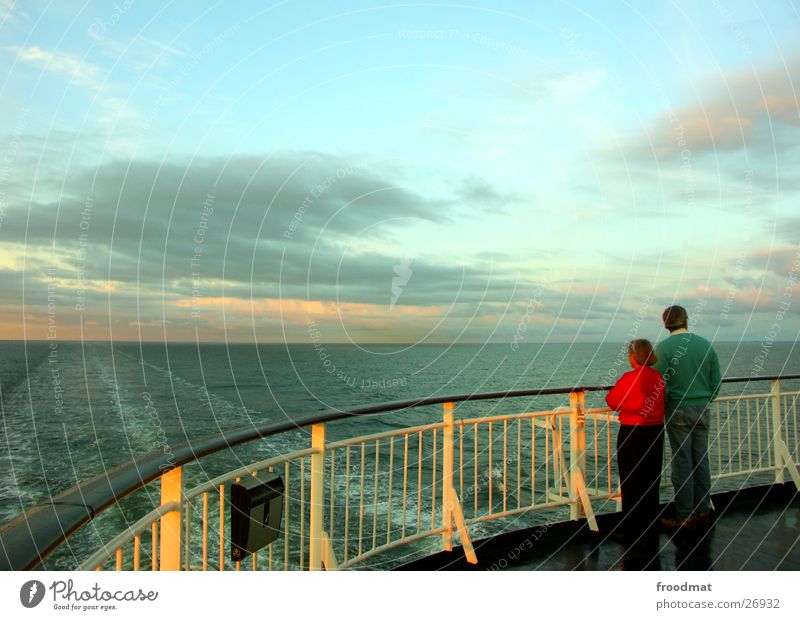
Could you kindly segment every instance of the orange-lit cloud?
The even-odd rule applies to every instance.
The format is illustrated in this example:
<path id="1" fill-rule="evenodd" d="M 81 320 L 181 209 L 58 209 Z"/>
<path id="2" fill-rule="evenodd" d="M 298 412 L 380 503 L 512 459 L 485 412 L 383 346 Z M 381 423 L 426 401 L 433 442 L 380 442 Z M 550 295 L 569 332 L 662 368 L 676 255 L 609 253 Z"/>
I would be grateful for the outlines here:
<path id="1" fill-rule="evenodd" d="M 728 305 L 738 311 L 744 310 L 756 312 L 774 310 L 775 292 L 764 287 L 750 286 L 743 288 L 732 287 L 728 288 L 710 287 L 701 285 L 684 293 L 684 297 L 690 299 L 723 301 L 729 300 Z"/>
<path id="2" fill-rule="evenodd" d="M 759 140 L 768 140 L 771 147 L 775 146 L 775 133 L 781 130 L 775 125 L 784 123 L 796 127 L 800 126 L 800 104 L 797 93 L 797 84 L 800 79 L 800 58 L 783 58 L 775 65 L 735 72 L 720 76 L 711 76 L 706 80 L 697 100 L 689 105 L 671 106 L 665 104 L 663 112 L 656 118 L 647 131 L 632 143 L 633 150 L 648 156 L 654 154 L 658 157 L 678 155 L 685 158 L 701 152 L 726 151 L 748 148 Z M 763 135 L 759 135 L 759 126 L 769 130 Z"/>
<path id="3" fill-rule="evenodd" d="M 388 305 L 350 302 L 327 302 L 312 300 L 270 298 L 251 300 L 232 297 L 200 297 L 196 299 L 183 299 L 173 302 L 175 306 L 183 309 L 196 307 L 211 308 L 258 316 L 271 315 L 276 318 L 303 318 L 343 316 L 386 317 L 396 316 L 437 317 L 443 315 L 443 308 L 436 306 L 395 305 L 393 310 L 389 309 Z"/>
<path id="4" fill-rule="evenodd" d="M 746 259 L 749 264 L 754 267 L 766 271 L 767 269 L 779 275 L 787 275 L 793 273 L 797 274 L 800 273 L 800 249 L 795 246 L 786 246 L 782 247 L 766 247 L 758 248 L 747 255 Z"/>

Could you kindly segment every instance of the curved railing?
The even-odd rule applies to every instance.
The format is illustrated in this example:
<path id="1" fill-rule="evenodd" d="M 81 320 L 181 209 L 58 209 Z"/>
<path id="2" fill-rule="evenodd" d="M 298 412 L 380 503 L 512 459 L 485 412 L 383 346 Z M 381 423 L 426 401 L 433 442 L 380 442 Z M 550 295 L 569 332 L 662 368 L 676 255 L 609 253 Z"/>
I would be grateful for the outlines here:
<path id="1" fill-rule="evenodd" d="M 618 502 L 611 433 L 615 418 L 607 408 L 585 408 L 586 393 L 608 390 L 610 386 L 522 390 L 407 400 L 343 410 L 332 410 L 298 420 L 237 429 L 175 448 L 169 456 L 157 451 L 102 474 L 26 511 L 0 529 L 1 569 L 32 569 L 98 514 L 159 478 L 162 504 L 81 561 L 81 568 L 100 568 L 112 561 L 117 569 L 226 569 L 226 489 L 241 478 L 270 470 L 282 475 L 285 485 L 282 538 L 250 559 L 250 569 L 269 569 L 353 567 L 396 547 L 418 545 L 440 535 L 442 548 L 450 549 L 457 537 L 471 555 L 470 531 L 480 524 L 520 518 L 542 511 L 567 510 L 571 519 L 586 518 L 594 526 L 594 513 Z M 717 398 L 710 451 L 714 480 L 773 473 L 780 482 L 787 469 L 797 484 L 797 392 L 780 392 L 780 379 L 799 379 L 800 375 L 727 379 L 723 383 L 772 381 L 770 393 Z M 299 429 L 311 429 L 311 446 L 229 471 L 190 489 L 184 489 L 183 467 L 214 453 Z M 441 404 L 445 412 L 441 421 L 331 442 L 326 440 L 327 424 L 352 418 Z M 570 407 L 456 420 L 453 405 L 464 402 L 568 394 Z"/>

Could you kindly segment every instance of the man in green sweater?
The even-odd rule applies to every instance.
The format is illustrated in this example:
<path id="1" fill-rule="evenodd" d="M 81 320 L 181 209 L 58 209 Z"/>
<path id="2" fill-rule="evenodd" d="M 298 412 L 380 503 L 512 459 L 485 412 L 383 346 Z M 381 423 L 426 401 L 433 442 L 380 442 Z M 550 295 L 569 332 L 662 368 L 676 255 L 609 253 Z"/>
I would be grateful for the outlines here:
<path id="1" fill-rule="evenodd" d="M 711 521 L 710 488 L 711 484 L 708 454 L 708 443 L 710 418 L 709 405 L 717 396 L 722 381 L 718 357 L 709 341 L 688 331 L 688 314 L 682 306 L 670 306 L 663 311 L 662 318 L 671 336 L 657 344 L 655 351 L 658 362 L 652 367 L 662 373 L 666 384 L 665 411 L 666 428 L 672 452 L 672 481 L 675 494 L 676 518 L 662 520 L 662 524 L 671 529 Z"/>

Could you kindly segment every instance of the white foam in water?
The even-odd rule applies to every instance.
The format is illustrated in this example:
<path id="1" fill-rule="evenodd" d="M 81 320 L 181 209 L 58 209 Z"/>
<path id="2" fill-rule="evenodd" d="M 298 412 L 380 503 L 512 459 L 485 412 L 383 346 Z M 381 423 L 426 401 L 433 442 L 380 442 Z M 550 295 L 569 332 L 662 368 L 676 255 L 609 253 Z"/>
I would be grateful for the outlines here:
<path id="1" fill-rule="evenodd" d="M 104 387 L 108 404 L 115 410 L 121 421 L 127 444 L 131 449 L 133 459 L 138 454 L 145 453 L 157 448 L 160 443 L 160 439 L 153 421 L 149 418 L 144 403 L 141 398 L 135 399 L 126 387 L 118 381 L 110 368 L 102 363 L 99 359 L 95 359 L 97 374 Z"/>
<path id="2" fill-rule="evenodd" d="M 13 461 L 4 460 L 0 466 L 0 518 L 19 512 L 20 502 L 29 505 L 47 494 L 42 478 L 43 468 L 35 440 L 53 463 L 74 461 L 79 474 L 99 471 L 98 447 L 106 460 L 106 468 L 128 459 L 118 448 L 129 441 L 137 452 L 158 448 L 159 438 L 153 423 L 147 416 L 141 394 L 145 388 L 155 396 L 165 431 L 176 439 L 203 437 L 239 426 L 269 421 L 268 414 L 262 411 L 256 371 L 250 356 L 231 348 L 224 359 L 211 349 L 169 349 L 172 370 L 156 363 L 163 359 L 164 348 L 145 344 L 143 361 L 134 345 L 113 348 L 114 366 L 110 362 L 111 350 L 101 345 L 59 344 L 61 366 L 71 392 L 65 395 L 66 420 L 47 416 L 53 402 L 52 380 L 46 362 L 30 369 L 30 376 L 3 395 L 3 428 L 0 435 Z M 507 388 L 525 374 L 538 387 L 566 386 L 579 379 L 586 385 L 605 375 L 619 347 L 609 343 L 588 369 L 562 368 L 563 352 L 556 344 L 543 349 L 541 366 L 558 367 L 562 373 L 545 376 L 548 386 L 530 377 L 521 350 L 496 377 L 497 384 L 485 385 L 477 367 L 468 366 L 477 348 L 455 348 L 426 374 L 415 374 L 436 351 L 422 348 L 387 360 L 392 365 L 381 368 L 376 358 L 352 355 L 353 375 L 364 379 L 376 375 L 410 377 L 407 390 L 379 394 L 318 380 L 313 386 L 316 393 L 309 397 L 292 373 L 285 373 L 282 352 L 264 358 L 274 394 L 264 391 L 263 402 L 285 397 L 278 405 L 294 415 L 311 402 L 343 406 L 430 394 L 452 381 L 450 392 L 468 392 L 476 384 L 487 390 Z M 329 439 L 347 432 L 354 436 L 422 422 L 441 415 L 431 408 L 397 414 L 363 418 L 329 426 Z M 233 449 L 236 456 L 245 463 L 309 448 L 309 431 L 282 434 Z M 345 471 L 344 451 L 336 451 L 336 527 L 343 517 L 345 475 L 350 477 L 350 493 L 359 493 L 360 473 Z M 385 540 L 389 508 L 386 452 L 381 452 L 377 508 L 378 540 Z M 391 526 L 393 539 L 402 526 L 402 472 L 396 455 L 393 488 Z M 220 475 L 221 454 L 186 469 L 186 484 L 194 484 L 203 474 Z M 365 532 L 371 532 L 374 506 L 374 471 L 365 463 Z M 293 369 L 306 379 L 324 375 L 317 355 L 298 355 Z M 758 346 L 742 347 L 727 374 L 746 374 Z M 474 540 L 509 528 L 509 522 L 479 523 L 469 527 Z M 220 394 L 205 390 L 197 354 L 211 362 L 203 369 L 208 377 L 225 376 L 220 382 L 235 384 L 219 386 Z M 416 470 L 413 483 L 409 477 L 409 500 L 414 507 L 405 518 L 406 531 L 416 531 Z M 503 464 L 494 463 L 491 472 L 494 506 L 503 493 Z M 431 492 L 429 486 L 422 490 L 422 528 L 431 524 Z M 513 527 L 531 525 L 548 518 L 540 512 L 513 518 Z M 495 404 L 460 407 L 458 415 L 492 413 Z M 436 550 L 440 547 L 440 536 L 421 541 L 415 549 Z M 794 372 L 799 356 L 781 356 L 775 348 L 775 358 L 783 357 L 788 362 L 783 372 Z M 393 558 L 408 558 L 408 548 L 375 560 L 376 566 Z M 93 405 L 98 444 L 89 425 L 88 395 Z M 299 494 L 299 469 L 292 465 L 292 493 Z M 479 488 L 481 509 L 487 507 L 488 485 L 483 482 Z M 508 494 L 514 495 L 517 480 L 509 465 Z M 65 452 L 63 424 L 68 424 L 70 454 Z M 438 486 L 436 521 L 441 522 L 441 490 Z M 571 350 L 571 359 L 578 365 L 583 358 L 581 351 Z M 306 459 L 305 494 L 309 495 L 310 469 Z M 719 348 L 724 365 L 734 349 Z M 241 397 L 253 406 L 245 406 L 234 398 L 243 384 Z M 473 494 L 463 499 L 465 511 L 471 510 Z M 492 357 L 500 350 L 489 347 L 480 355 Z M 124 420 L 128 436 L 122 439 L 119 416 Z M 36 418 L 38 436 L 33 434 L 31 405 Z M 148 386 L 143 384 L 142 363 L 148 370 Z M 480 463 L 482 477 L 488 473 L 488 462 Z M 537 461 L 539 485 L 545 475 Z M 86 351 L 86 378 L 80 353 Z M 537 434 L 537 455 L 543 449 Z M 106 531 L 98 519 L 97 532 Z M 360 467 L 360 447 L 355 461 Z"/>
<path id="3" fill-rule="evenodd" d="M 187 399 L 198 399 L 198 394 L 202 396 L 199 400 L 205 400 L 210 406 L 213 413 L 229 425 L 231 420 L 238 418 L 242 423 L 253 421 L 264 414 L 242 404 L 238 404 L 209 391 L 205 385 L 198 385 L 180 376 L 173 371 L 115 350 L 115 355 L 123 356 L 135 360 L 137 364 L 143 364 L 163 376 L 171 386 L 179 385 L 192 394 Z"/>
<path id="4" fill-rule="evenodd" d="M 7 450 L 8 467 L 0 469 L 2 480 L 1 485 L 5 489 L 0 506 L 0 520 L 4 520 L 42 499 L 44 488 L 26 484 L 19 484 L 20 480 L 35 478 L 41 479 L 42 464 L 40 456 L 40 449 L 49 447 L 38 445 L 32 418 L 33 413 L 31 392 L 45 394 L 49 388 L 50 374 L 46 364 L 39 364 L 30 373 L 27 379 L 20 382 L 8 393 L 2 393 L 2 444 Z"/>

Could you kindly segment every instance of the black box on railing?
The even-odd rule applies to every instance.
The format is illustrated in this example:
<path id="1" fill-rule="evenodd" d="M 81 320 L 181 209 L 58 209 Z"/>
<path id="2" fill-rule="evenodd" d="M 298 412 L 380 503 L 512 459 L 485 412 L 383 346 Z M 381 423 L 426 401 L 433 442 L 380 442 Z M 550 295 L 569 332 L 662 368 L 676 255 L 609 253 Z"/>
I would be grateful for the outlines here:
<path id="1" fill-rule="evenodd" d="M 231 561 L 240 561 L 259 549 L 268 545 L 279 537 L 284 497 L 284 484 L 282 478 L 276 474 L 264 472 L 252 477 L 248 477 L 231 486 Z"/>

